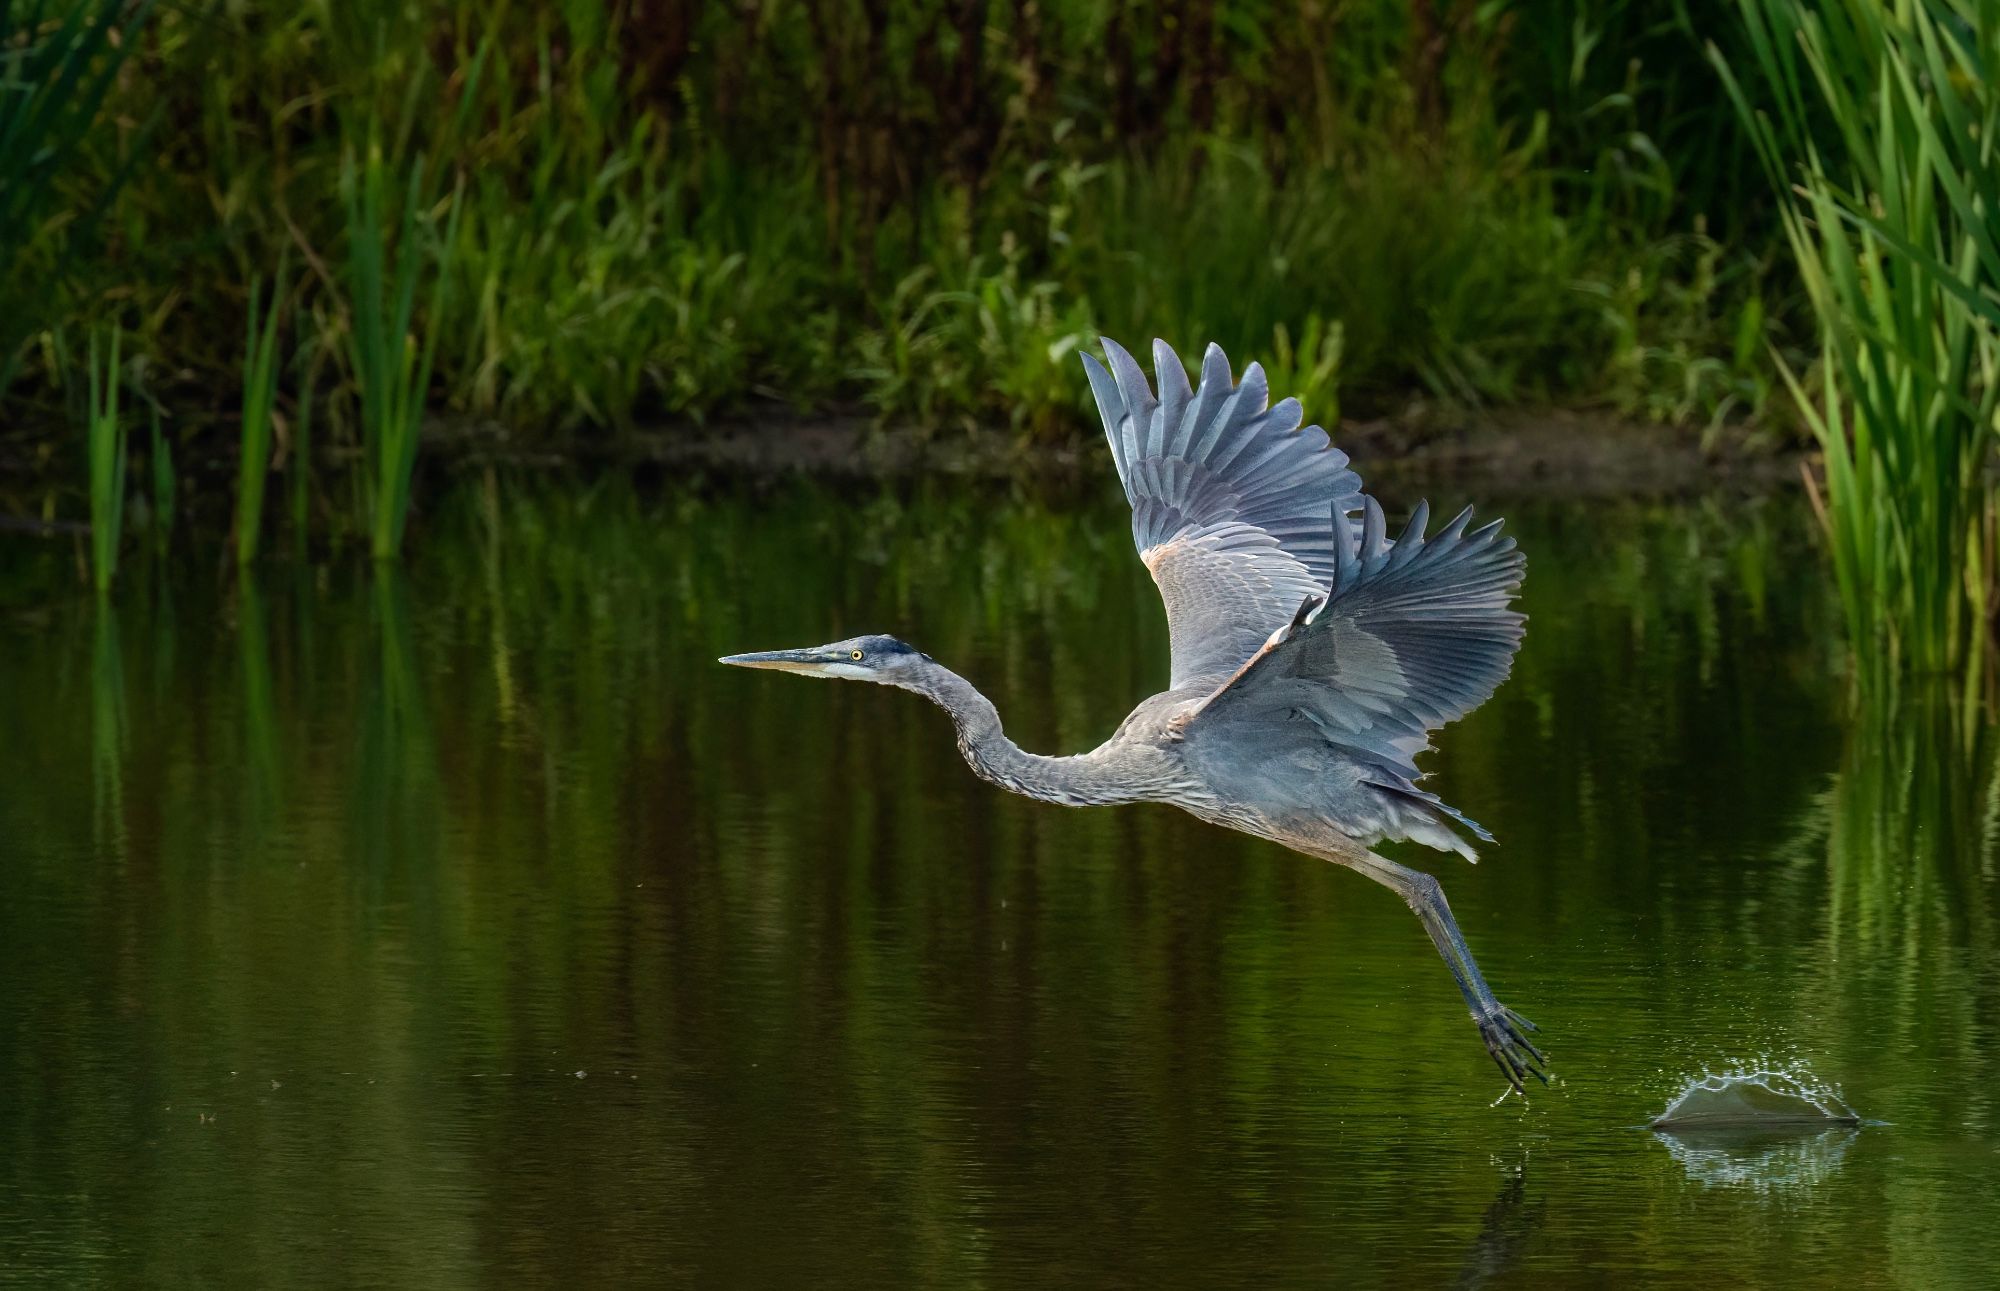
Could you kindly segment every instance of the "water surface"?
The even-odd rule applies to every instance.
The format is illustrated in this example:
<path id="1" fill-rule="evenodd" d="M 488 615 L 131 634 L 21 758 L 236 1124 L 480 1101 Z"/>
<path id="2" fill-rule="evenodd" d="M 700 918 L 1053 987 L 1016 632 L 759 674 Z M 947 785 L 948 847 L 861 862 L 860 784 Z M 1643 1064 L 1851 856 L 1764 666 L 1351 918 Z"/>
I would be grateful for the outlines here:
<path id="1" fill-rule="evenodd" d="M 1165 626 L 1111 486 L 1049 497 L 954 487 L 648 492 L 467 482 L 418 522 L 404 573 L 276 561 L 234 586 L 205 563 L 131 561 L 107 610 L 75 591 L 74 552 L 15 538 L 0 554 L 0 1280 L 167 1285 L 1224 1285 L 1983 1284 L 2000 1228 L 1994 782 L 1983 738 L 1926 704 L 1851 713 L 1841 684 L 1834 608 L 1801 510 L 1788 502 L 1509 504 L 1529 561 L 1527 646 L 1497 699 L 1443 735 L 1431 785 L 1501 838 L 1476 868 L 1414 848 L 1397 855 L 1436 869 L 1500 998 L 1543 1025 L 1560 1085 L 1508 1103 L 1443 966 L 1402 904 L 1358 877 L 1154 807 L 1068 811 L 999 794 L 958 763 L 944 717 L 908 694 L 719 668 L 716 655 L 886 630 L 920 645 L 983 686 L 1027 748 L 1088 748 L 1166 676 Z M 1805 1064 L 1872 1121 L 1831 1147 L 1778 1150 L 1769 1171 L 1681 1150 L 1643 1127 L 1693 1076 L 1760 1059 Z"/>

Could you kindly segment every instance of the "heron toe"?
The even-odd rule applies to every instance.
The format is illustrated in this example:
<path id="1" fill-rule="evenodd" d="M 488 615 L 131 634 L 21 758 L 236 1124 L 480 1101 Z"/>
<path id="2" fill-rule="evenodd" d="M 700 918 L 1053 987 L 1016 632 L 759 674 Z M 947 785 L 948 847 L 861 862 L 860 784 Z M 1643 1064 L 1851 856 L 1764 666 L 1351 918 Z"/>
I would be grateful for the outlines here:
<path id="1" fill-rule="evenodd" d="M 1545 1069 L 1548 1064 L 1545 1056 L 1527 1037 L 1526 1033 L 1540 1030 L 1535 1024 L 1501 1004 L 1475 1018 L 1482 1038 L 1495 1062 L 1514 1090 L 1525 1095 L 1523 1077 L 1532 1076 L 1546 1086 L 1549 1082 Z"/>

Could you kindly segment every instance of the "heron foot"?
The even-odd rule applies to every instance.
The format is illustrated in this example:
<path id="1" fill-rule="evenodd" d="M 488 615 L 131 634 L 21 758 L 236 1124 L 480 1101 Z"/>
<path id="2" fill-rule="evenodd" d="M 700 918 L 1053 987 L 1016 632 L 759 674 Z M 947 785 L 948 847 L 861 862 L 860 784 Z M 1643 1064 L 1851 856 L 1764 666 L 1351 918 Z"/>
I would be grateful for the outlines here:
<path id="1" fill-rule="evenodd" d="M 1535 1024 L 1499 1003 L 1495 1003 L 1475 1014 L 1474 1018 L 1486 1047 L 1514 1091 L 1525 1096 L 1523 1077 L 1532 1076 L 1544 1085 L 1548 1084 L 1546 1056 L 1527 1038 L 1527 1033 L 1540 1030 Z"/>

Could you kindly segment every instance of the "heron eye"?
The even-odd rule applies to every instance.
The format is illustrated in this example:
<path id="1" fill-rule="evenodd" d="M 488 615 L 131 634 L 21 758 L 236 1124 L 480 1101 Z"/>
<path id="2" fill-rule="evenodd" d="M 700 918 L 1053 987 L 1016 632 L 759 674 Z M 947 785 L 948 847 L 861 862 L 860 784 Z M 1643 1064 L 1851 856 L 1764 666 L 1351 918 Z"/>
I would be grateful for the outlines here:
<path id="1" fill-rule="evenodd" d="M 851 659 L 857 661 L 861 660 L 864 656 L 864 652 L 860 649 L 856 649 L 851 652 Z"/>

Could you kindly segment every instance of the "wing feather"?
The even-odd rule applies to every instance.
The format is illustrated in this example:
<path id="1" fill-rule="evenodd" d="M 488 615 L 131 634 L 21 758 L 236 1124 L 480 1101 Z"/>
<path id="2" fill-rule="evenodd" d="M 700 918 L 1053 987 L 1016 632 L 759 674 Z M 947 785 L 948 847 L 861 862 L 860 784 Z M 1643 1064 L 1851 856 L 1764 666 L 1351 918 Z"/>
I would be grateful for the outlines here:
<path id="1" fill-rule="evenodd" d="M 1253 655 L 1293 614 L 1303 598 L 1321 593 L 1333 576 L 1339 547 L 1327 517 L 1344 517 L 1360 506 L 1360 481 L 1319 426 L 1305 426 L 1299 401 L 1287 398 L 1269 407 L 1268 379 L 1260 365 L 1250 364 L 1237 384 L 1222 349 L 1211 344 L 1203 355 L 1199 383 L 1190 388 L 1182 361 L 1164 341 L 1153 342 L 1158 395 L 1131 354 L 1105 338 L 1105 364 L 1085 354 L 1086 370 L 1133 516 L 1134 543 L 1161 591 L 1170 624 L 1173 687 L 1221 681 Z"/>
<path id="2" fill-rule="evenodd" d="M 1199 738 L 1229 726 L 1262 728 L 1266 746 L 1305 736 L 1332 746 L 1365 770 L 1364 782 L 1374 793 L 1368 819 L 1348 822 L 1357 834 L 1408 837 L 1472 854 L 1446 827 L 1446 817 L 1485 838 L 1484 831 L 1417 787 L 1416 758 L 1429 747 L 1429 733 L 1481 705 L 1505 678 L 1524 633 L 1525 617 L 1510 607 L 1525 573 L 1525 560 L 1496 522 L 1469 531 L 1470 508 L 1427 538 L 1428 507 L 1420 503 L 1400 537 L 1391 543 L 1379 504 L 1364 497 L 1361 530 L 1355 535 L 1336 514 L 1331 526 L 1342 533 L 1325 599 L 1279 631 L 1182 723 L 1186 738 Z"/>

